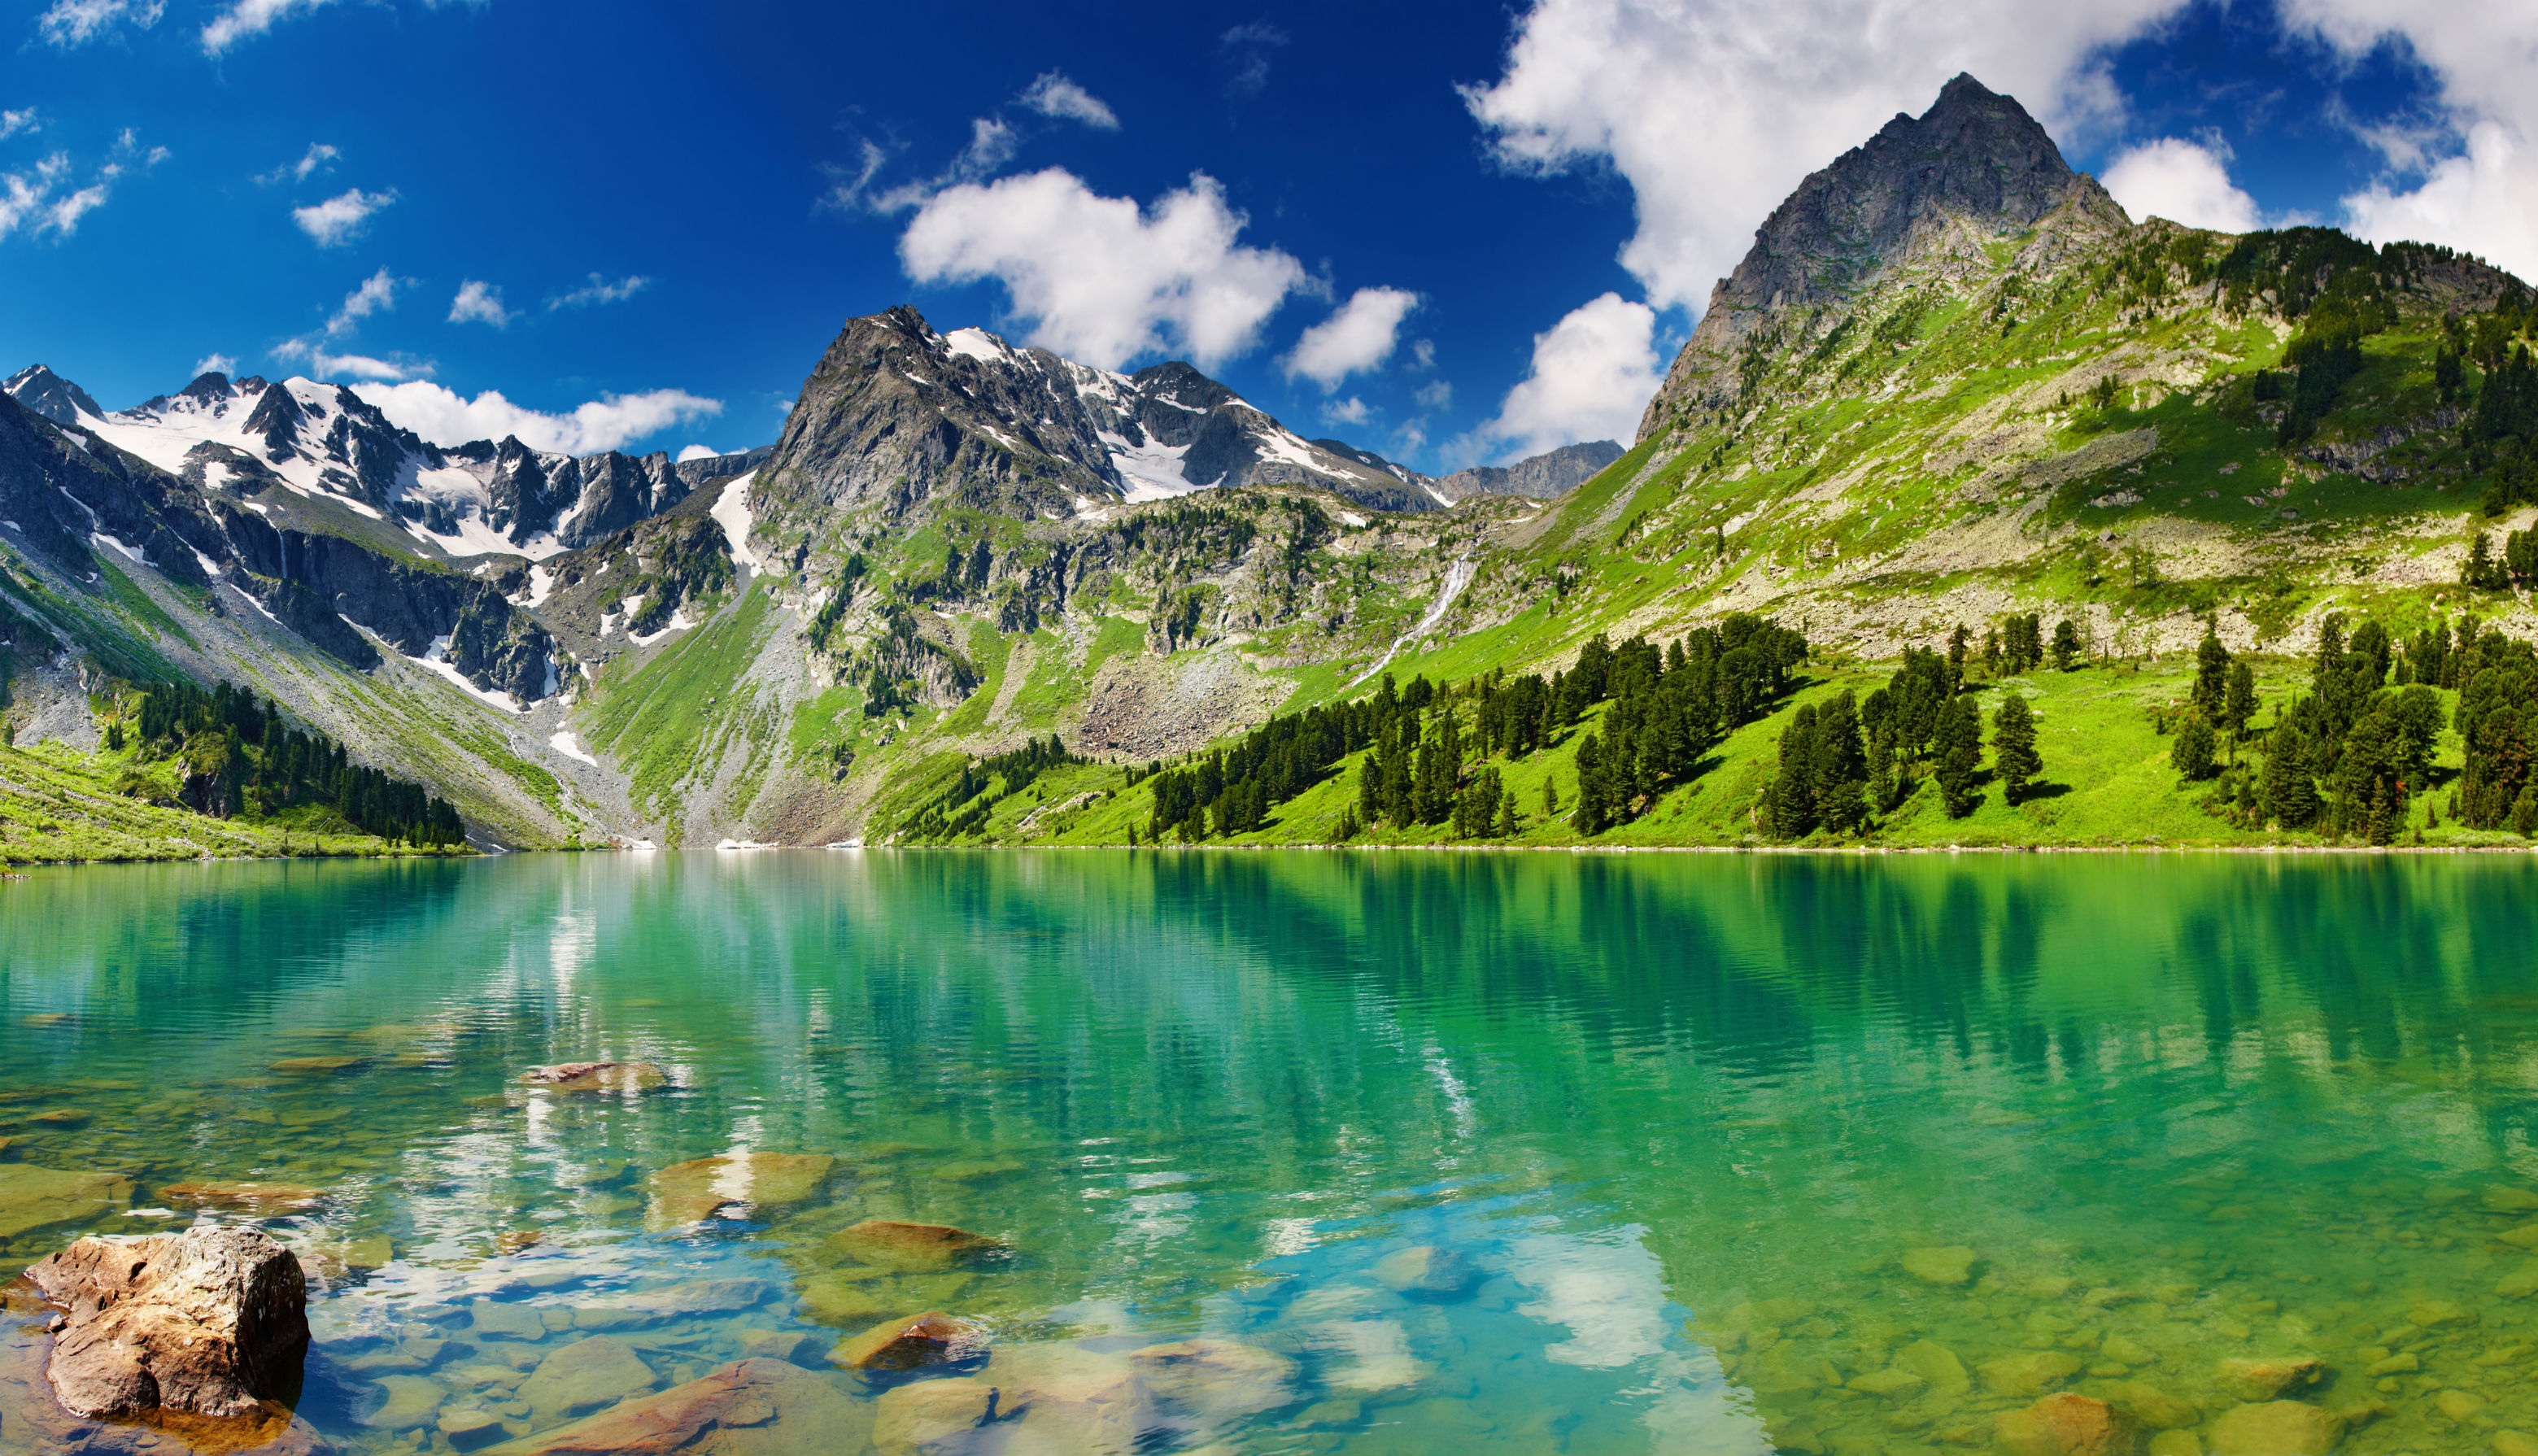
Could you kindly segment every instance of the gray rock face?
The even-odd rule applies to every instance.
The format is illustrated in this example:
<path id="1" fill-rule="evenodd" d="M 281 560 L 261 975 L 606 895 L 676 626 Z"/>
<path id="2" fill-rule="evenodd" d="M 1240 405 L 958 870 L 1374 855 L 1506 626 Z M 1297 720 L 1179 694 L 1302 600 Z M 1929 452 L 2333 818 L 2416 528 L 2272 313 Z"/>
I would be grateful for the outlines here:
<path id="1" fill-rule="evenodd" d="M 0 384 L 0 388 L 27 408 L 58 425 L 75 425 L 81 412 L 93 418 L 102 418 L 105 412 L 76 384 L 62 378 L 39 363 L 21 370 Z"/>
<path id="2" fill-rule="evenodd" d="M 1125 375 L 1089 367 L 1036 348 L 1016 348 L 978 329 L 940 335 L 914 309 L 905 306 L 848 322 L 807 381 L 753 494 L 764 516 L 805 549 L 845 513 L 890 526 L 937 502 L 1031 518 L 1073 516 L 1091 502 L 1259 484 L 1312 484 L 1378 508 L 1417 506 L 1416 478 L 1364 454 L 1304 440 L 1220 383 L 1177 361 Z"/>
<path id="3" fill-rule="evenodd" d="M 1567 445 L 1504 467 L 1479 466 L 1452 473 L 1436 481 L 1436 491 L 1456 502 L 1479 495 L 1504 495 L 1546 499 L 1562 495 L 1596 475 L 1627 452 L 1616 441 L 1604 440 Z"/>
<path id="4" fill-rule="evenodd" d="M 1958 250 L 1978 258 L 1981 243 L 2028 232 L 2076 200 L 2085 212 L 2121 214 L 2094 180 L 2071 170 L 2052 139 L 2017 101 L 1961 73 L 1918 119 L 1899 113 L 1875 137 L 1805 179 L 1760 229 L 1752 251 L 1713 291 L 1707 310 L 1643 418 L 1638 437 L 1644 439 L 1685 412 L 1714 408 L 1732 395 L 1737 355 L 1747 340 L 1789 318 L 1849 300 L 1902 261 L 1922 262 Z"/>

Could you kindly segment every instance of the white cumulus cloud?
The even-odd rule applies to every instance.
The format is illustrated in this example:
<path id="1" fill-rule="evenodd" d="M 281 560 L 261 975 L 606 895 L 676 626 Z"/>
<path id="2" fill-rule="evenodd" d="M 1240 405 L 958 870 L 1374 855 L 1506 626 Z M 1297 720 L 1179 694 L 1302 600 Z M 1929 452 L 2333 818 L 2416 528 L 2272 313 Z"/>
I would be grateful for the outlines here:
<path id="1" fill-rule="evenodd" d="M 37 122 L 36 111 L 33 107 L 13 110 L 0 109 L 0 141 L 25 131 L 35 130 Z"/>
<path id="2" fill-rule="evenodd" d="M 73 168 L 67 153 L 53 152 L 40 160 L 32 167 L 0 174 L 0 239 L 22 231 L 33 236 L 49 232 L 65 238 L 74 232 L 81 218 L 107 200 L 109 182 L 126 168 L 122 162 L 109 163 L 99 169 L 97 180 L 82 188 L 66 187 Z"/>
<path id="3" fill-rule="evenodd" d="M 2191 227 L 2229 232 L 2246 232 L 2263 226 L 2255 199 L 2233 182 L 2228 172 L 2228 153 L 2221 147 L 2175 138 L 2162 138 L 2128 148 L 2106 167 L 2101 181 L 2136 221 L 2156 216 Z"/>
<path id="4" fill-rule="evenodd" d="M 561 415 L 515 406 L 498 391 L 483 391 L 470 400 L 435 382 L 414 382 L 356 385 L 356 393 L 381 410 L 391 421 L 443 447 L 512 434 L 534 449 L 580 455 L 617 448 L 676 425 L 720 414 L 723 403 L 673 389 L 601 397 Z"/>
<path id="5" fill-rule="evenodd" d="M 1571 311 L 1549 331 L 1535 337 L 1530 373 L 1505 396 L 1499 414 L 1479 429 L 1483 438 L 1514 443 L 1516 454 L 1528 455 L 1578 441 L 1634 439 L 1643 410 L 1662 379 L 1661 362 L 1654 344 L 1655 310 L 1609 292 Z"/>
<path id="6" fill-rule="evenodd" d="M 1061 72 L 1049 71 L 1038 76 L 1020 98 L 1021 104 L 1045 116 L 1074 120 L 1102 130 L 1116 130 L 1120 126 L 1117 117 L 1110 107 Z"/>
<path id="7" fill-rule="evenodd" d="M 261 34 L 281 21 L 299 13 L 320 8 L 331 0 L 235 0 L 234 4 L 215 18 L 200 31 L 200 44 L 207 55 L 218 56 L 237 41 Z"/>
<path id="8" fill-rule="evenodd" d="M 2438 80 L 2440 116 L 2430 136 L 2395 128 L 2363 131 L 2381 150 L 2390 172 L 2343 199 L 2348 228 L 2372 241 L 2425 240 L 2472 251 L 2526 278 L 2538 275 L 2538 85 L 2533 85 L 2533 34 L 2538 34 L 2538 14 L 2528 0 L 2494 0 L 2481 4 L 2424 4 L 2382 0 L 2285 0 L 2281 10 L 2285 23 L 2319 36 L 2351 58 L 2366 57 L 2393 39 Z"/>
<path id="9" fill-rule="evenodd" d="M 1751 244 L 1755 229 L 1803 177 L 1870 136 L 1898 111 L 1922 112 L 1960 70 L 2019 99 L 2066 141 L 2120 114 L 2120 102 L 2100 59 L 2104 49 L 2178 11 L 2186 0 L 2107 0 L 2086 5 L 2038 5 L 2030 0 L 1966 0 L 1940 7 L 1905 0 L 1539 0 L 1519 22 L 1500 80 L 1465 95 L 1505 165 L 1543 173 L 1609 165 L 1632 184 L 1638 228 L 1620 257 L 1659 307 L 1699 309 Z"/>
<path id="10" fill-rule="evenodd" d="M 164 0 L 58 0 L 37 17 L 37 32 L 48 42 L 64 49 L 74 48 L 127 24 L 137 29 L 152 28 L 165 12 Z"/>
<path id="11" fill-rule="evenodd" d="M 1030 341 L 1087 363 L 1114 368 L 1143 354 L 1178 349 L 1205 366 L 1252 348 L 1262 322 L 1308 278 L 1301 262 L 1283 251 L 1243 246 L 1236 241 L 1247 219 L 1227 205 L 1222 186 L 1202 172 L 1147 209 L 1128 198 L 1102 197 L 1064 169 L 1052 169 L 946 188 L 925 201 L 900 239 L 902 265 L 918 283 L 965 283 L 993 278 L 1007 287 L 1017 318 L 1028 321 Z"/>
<path id="12" fill-rule="evenodd" d="M 1326 393 L 1334 391 L 1349 374 L 1375 370 L 1395 352 L 1401 324 L 1420 300 L 1416 293 L 1392 288 L 1360 289 L 1328 318 L 1305 329 L 1283 364 L 1289 378 L 1300 374 L 1315 380 Z"/>
<path id="13" fill-rule="evenodd" d="M 319 203 L 291 210 L 294 223 L 320 247 L 340 246 L 356 237 L 369 218 L 396 200 L 395 192 L 371 193 L 355 188 Z"/>
<path id="14" fill-rule="evenodd" d="M 405 282 L 396 278 L 383 266 L 345 297 L 342 306 L 326 323 L 325 332 L 328 337 L 337 337 L 351 331 L 363 319 L 374 313 L 393 309 L 395 292 Z"/>
<path id="15" fill-rule="evenodd" d="M 1325 423 L 1355 425 L 1362 425 L 1371 417 L 1372 409 L 1360 397 L 1353 395 L 1345 399 L 1326 403 L 1321 408 L 1320 412 Z"/>
<path id="16" fill-rule="evenodd" d="M 516 311 L 505 309 L 499 287 L 478 280 L 464 280 L 454 297 L 447 317 L 448 322 L 482 322 L 502 329 L 517 315 Z"/>
<path id="17" fill-rule="evenodd" d="M 688 444 L 678 452 L 676 458 L 679 463 L 685 463 L 697 460 L 713 458 L 724 453 L 701 442 Z"/>
<path id="18" fill-rule="evenodd" d="M 237 362 L 234 357 L 215 352 L 197 361 L 193 369 L 195 377 L 210 372 L 231 373 L 235 370 Z"/>
<path id="19" fill-rule="evenodd" d="M 594 272 L 588 275 L 586 286 L 548 298 L 545 305 L 549 311 L 613 303 L 627 299 L 650 286 L 652 280 L 645 276 L 630 276 L 614 283 L 606 281 L 602 275 Z"/>

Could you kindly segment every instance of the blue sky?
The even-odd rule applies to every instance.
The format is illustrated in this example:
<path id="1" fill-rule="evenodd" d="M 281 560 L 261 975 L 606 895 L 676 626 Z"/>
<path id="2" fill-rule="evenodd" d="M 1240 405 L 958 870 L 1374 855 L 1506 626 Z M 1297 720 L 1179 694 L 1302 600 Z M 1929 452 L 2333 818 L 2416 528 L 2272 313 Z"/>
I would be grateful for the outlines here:
<path id="1" fill-rule="evenodd" d="M 1610 433 L 1627 439 L 1640 403 L 1765 213 L 1806 173 L 1966 69 L 2023 100 L 2130 206 L 2219 227 L 2320 220 L 2380 236 L 2430 236 L 2536 272 L 2537 0 L 2455 9 L 2380 0 L 2054 5 L 1970 0 L 1941 14 L 1898 0 L 1535 0 L 1529 5 L 843 6 L 383 0 L 21 0 L 0 101 L 0 367 L 43 361 L 116 408 L 176 388 L 215 356 L 239 372 L 360 379 L 403 421 L 443 439 L 512 430 L 546 447 L 737 448 L 773 439 L 793 392 L 844 318 L 911 301 L 942 329 L 975 322 L 1113 366 L 1189 356 L 1305 434 L 1334 434 L 1433 470 Z"/>

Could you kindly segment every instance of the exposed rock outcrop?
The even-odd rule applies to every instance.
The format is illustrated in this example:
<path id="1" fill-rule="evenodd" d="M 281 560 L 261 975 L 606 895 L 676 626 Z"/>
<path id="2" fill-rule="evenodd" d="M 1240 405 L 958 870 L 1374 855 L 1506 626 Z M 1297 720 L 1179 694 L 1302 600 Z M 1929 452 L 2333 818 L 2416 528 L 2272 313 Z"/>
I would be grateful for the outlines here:
<path id="1" fill-rule="evenodd" d="M 202 1225 L 180 1233 L 128 1237 L 88 1236 L 32 1267 L 27 1278 L 61 1310 L 46 1375 L 62 1407 L 83 1418 L 139 1417 L 161 1410 L 223 1418 L 252 1417 L 296 1392 L 308 1339 L 305 1281 L 296 1258 L 259 1228 L 246 1225 Z"/>

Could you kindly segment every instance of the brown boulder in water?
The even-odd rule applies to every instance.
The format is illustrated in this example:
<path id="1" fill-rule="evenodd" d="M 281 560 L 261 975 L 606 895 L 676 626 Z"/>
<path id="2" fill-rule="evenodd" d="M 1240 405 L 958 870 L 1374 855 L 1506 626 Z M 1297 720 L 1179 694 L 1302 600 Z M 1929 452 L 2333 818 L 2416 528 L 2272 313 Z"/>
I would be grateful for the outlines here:
<path id="1" fill-rule="evenodd" d="M 901 1371 L 966 1357 L 983 1348 L 983 1333 L 976 1326 L 931 1310 L 913 1317 L 888 1320 L 836 1347 L 830 1357 L 834 1364 L 864 1370 Z"/>
<path id="2" fill-rule="evenodd" d="M 49 1300 L 65 1308 L 46 1372 L 55 1395 L 64 1409 L 88 1418 L 140 1417 L 160 1410 L 225 1418 L 255 1416 L 267 1401 L 295 1393 L 309 1336 L 305 1313 L 305 1281 L 296 1258 L 257 1227 L 208 1224 L 177 1233 L 128 1237 L 88 1236 L 32 1267 L 27 1276 Z"/>
<path id="3" fill-rule="evenodd" d="M 839 1388 L 838 1377 L 815 1373 L 779 1360 L 751 1357 L 658 1394 L 640 1396 L 572 1424 L 495 1447 L 500 1456 L 713 1456 L 783 1451 L 850 1451 L 863 1449 L 861 1438 L 871 1413 Z"/>
<path id="4" fill-rule="evenodd" d="M 521 1080 L 563 1092 L 641 1092 L 667 1086 L 670 1079 L 660 1067 L 648 1062 L 594 1061 L 533 1068 Z"/>
<path id="5" fill-rule="evenodd" d="M 196 1180 L 163 1186 L 161 1196 L 173 1206 L 265 1216 L 295 1212 L 314 1206 L 322 1198 L 319 1189 L 272 1182 Z"/>

